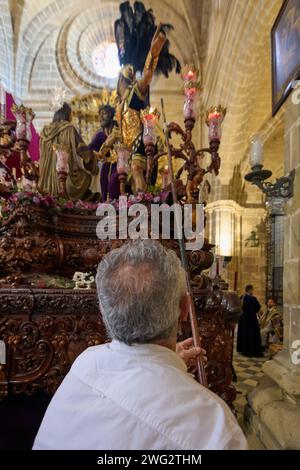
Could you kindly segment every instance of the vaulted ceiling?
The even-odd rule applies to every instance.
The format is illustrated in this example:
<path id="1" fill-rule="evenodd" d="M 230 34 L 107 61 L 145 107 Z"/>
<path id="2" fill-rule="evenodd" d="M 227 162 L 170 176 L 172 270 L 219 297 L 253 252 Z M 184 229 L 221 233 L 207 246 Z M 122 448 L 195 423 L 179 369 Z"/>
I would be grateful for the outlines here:
<path id="1" fill-rule="evenodd" d="M 92 64 L 91 57 L 92 50 L 101 42 L 113 40 L 114 34 L 113 30 L 114 22 L 119 15 L 119 1 L 115 0 L 55 0 L 0 0 L 1 11 L 0 28 L 0 36 L 4 45 L 0 52 L 1 65 L 9 64 L 7 77 L 3 77 L 8 85 L 20 98 L 26 95 L 32 96 L 42 88 L 51 88 L 54 79 L 64 82 L 73 93 L 95 88 L 107 83 L 95 74 Z M 168 0 L 152 0 L 144 2 L 146 6 L 153 8 L 157 21 L 169 22 L 174 25 L 175 29 L 170 35 L 173 53 L 179 57 L 182 62 L 186 62 L 197 59 L 199 42 L 200 38 L 197 17 L 201 12 L 201 0 L 179 0 L 175 2 Z M 192 17 L 190 12 L 195 6 Z M 1 71 L 2 77 L 5 71 Z"/>

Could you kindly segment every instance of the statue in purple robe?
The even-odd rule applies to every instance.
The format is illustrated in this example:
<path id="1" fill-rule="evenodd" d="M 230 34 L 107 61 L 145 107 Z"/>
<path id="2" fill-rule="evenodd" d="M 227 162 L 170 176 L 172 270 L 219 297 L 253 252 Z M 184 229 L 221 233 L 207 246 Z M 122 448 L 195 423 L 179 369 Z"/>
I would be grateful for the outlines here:
<path id="1" fill-rule="evenodd" d="M 101 201 L 104 202 L 108 200 L 117 199 L 120 194 L 119 181 L 117 171 L 117 159 L 114 150 L 111 150 L 105 157 L 101 167 L 100 173 L 101 195 Z M 108 105 L 102 105 L 99 107 L 100 129 L 94 136 L 88 148 L 98 153 L 100 149 L 115 125 L 114 118 L 115 112 L 114 108 Z"/>

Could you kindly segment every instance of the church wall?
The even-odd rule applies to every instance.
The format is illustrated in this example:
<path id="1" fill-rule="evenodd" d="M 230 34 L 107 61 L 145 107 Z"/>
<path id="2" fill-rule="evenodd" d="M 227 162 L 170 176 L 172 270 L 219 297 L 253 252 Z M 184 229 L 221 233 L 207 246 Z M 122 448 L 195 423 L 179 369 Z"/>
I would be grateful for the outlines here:
<path id="1" fill-rule="evenodd" d="M 244 159 L 249 149 L 249 138 L 260 129 L 264 122 L 271 120 L 271 81 L 270 77 L 271 65 L 270 42 L 270 30 L 282 3 L 282 0 L 247 1 L 231 0 L 228 8 L 219 12 L 221 16 L 218 26 L 211 28 L 209 32 L 209 51 L 204 65 L 205 77 L 203 89 L 203 105 L 205 109 L 211 105 L 221 104 L 227 107 L 227 113 L 223 126 L 223 136 L 220 148 L 220 154 L 222 158 L 222 168 L 220 176 L 223 184 L 228 184 L 232 176 L 233 168 Z M 203 127 L 203 135 L 205 139 L 206 131 Z M 214 22 L 218 22 L 218 18 L 214 18 Z"/>
<path id="2" fill-rule="evenodd" d="M 262 307 L 264 307 L 266 291 L 266 268 L 265 245 L 265 213 L 264 209 L 249 208 L 244 208 L 240 219 L 241 229 L 241 235 L 237 255 L 236 254 L 238 273 L 238 288 L 239 292 L 243 293 L 244 289 L 247 284 L 253 284 L 255 293 Z M 231 280 L 231 285 L 233 285 L 233 270 L 229 264 L 229 276 Z M 255 231 L 257 239 L 252 241 L 250 238 L 253 231 Z"/>
<path id="3" fill-rule="evenodd" d="M 259 386 L 249 395 L 245 415 L 249 428 L 267 449 L 300 449 L 300 434 L 299 430 L 300 414 L 299 400 L 300 394 L 300 364 L 293 364 L 297 350 L 292 348 L 295 341 L 300 339 L 300 105 L 292 104 L 292 96 L 272 118 L 271 87 L 271 59 L 270 32 L 283 0 L 270 0 L 245 2 L 233 0 L 227 12 L 223 14 L 221 41 L 213 40 L 219 36 L 212 27 L 209 32 L 212 53 L 207 56 L 203 98 L 205 107 L 213 103 L 227 106 L 228 110 L 224 123 L 220 154 L 222 162 L 219 178 L 213 180 L 212 200 L 216 210 L 222 210 L 222 199 L 236 201 L 243 209 L 235 210 L 235 217 L 241 220 L 240 233 L 236 233 L 240 246 L 238 252 L 241 259 L 233 259 L 222 274 L 232 287 L 233 273 L 238 269 L 244 282 L 250 274 L 256 293 L 261 303 L 264 297 L 265 275 L 265 246 L 263 221 L 265 216 L 258 213 L 263 211 L 265 200 L 261 191 L 248 183 L 244 187 L 242 181 L 246 173 L 250 171 L 248 160 L 250 144 L 248 139 L 255 133 L 260 132 L 265 140 L 264 151 L 264 166 L 273 172 L 272 182 L 295 168 L 294 197 L 285 203 L 284 238 L 284 349 L 270 361 L 266 361 L 263 368 L 265 374 Z M 256 229 L 259 236 L 261 245 L 257 247 L 244 246 L 250 231 Z M 204 137 L 206 133 L 205 125 L 202 130 Z"/>
<path id="4" fill-rule="evenodd" d="M 227 113 L 223 125 L 223 134 L 219 152 L 221 159 L 220 175 L 212 178 L 212 192 L 209 200 L 221 211 L 224 202 L 229 200 L 236 203 L 240 208 L 234 216 L 240 220 L 240 224 L 235 226 L 236 248 L 232 260 L 223 271 L 223 277 L 227 278 L 232 289 L 234 283 L 234 274 L 238 271 L 238 289 L 240 293 L 248 283 L 254 284 L 255 292 L 263 306 L 265 299 L 266 271 L 266 224 L 265 197 L 261 190 L 244 180 L 244 176 L 250 171 L 249 158 L 251 136 L 256 133 L 261 133 L 265 142 L 264 147 L 264 165 L 274 173 L 272 179 L 283 175 L 284 149 L 283 126 L 283 116 L 282 109 L 273 119 L 271 115 L 271 57 L 270 30 L 282 4 L 281 0 L 271 0 L 244 2 L 237 0 L 231 0 L 226 8 L 222 8 L 223 2 L 214 2 L 221 7 L 215 8 L 208 31 L 206 59 L 204 65 L 203 111 L 212 104 L 221 104 L 227 107 Z M 245 246 L 246 240 L 252 231 L 256 231 L 260 244 L 256 247 Z M 202 129 L 203 142 L 207 142 L 207 128 L 203 124 Z"/>
<path id="5" fill-rule="evenodd" d="M 300 327 L 300 192 L 300 103 L 294 105 L 291 94 L 284 106 L 285 136 L 285 173 L 295 169 L 294 196 L 285 203 L 284 236 L 284 271 L 283 275 L 284 325 L 284 333 L 283 350 L 271 360 L 264 363 L 263 370 L 266 375 L 258 386 L 248 397 L 248 405 L 245 410 L 245 419 L 250 432 L 258 437 L 265 447 L 277 449 L 300 449 L 300 408 L 299 404 L 300 388 L 300 368 L 299 359 Z"/>
<path id="6" fill-rule="evenodd" d="M 285 128 L 286 147 L 285 154 L 285 167 L 286 173 L 295 170 L 294 191 L 294 197 L 290 199 L 286 205 L 285 228 L 284 265 L 284 315 L 285 331 L 284 342 L 287 349 L 291 349 L 293 341 L 300 340 L 300 104 L 294 104 L 291 95 L 286 105 Z"/>

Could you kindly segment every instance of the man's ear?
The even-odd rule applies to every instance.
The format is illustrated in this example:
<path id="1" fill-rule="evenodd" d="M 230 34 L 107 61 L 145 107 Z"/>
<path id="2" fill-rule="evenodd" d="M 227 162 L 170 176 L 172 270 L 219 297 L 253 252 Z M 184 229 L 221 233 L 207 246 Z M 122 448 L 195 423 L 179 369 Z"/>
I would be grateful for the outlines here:
<path id="1" fill-rule="evenodd" d="M 182 321 L 187 321 L 189 313 L 189 308 L 190 304 L 189 302 L 189 298 L 187 294 L 185 294 L 182 298 L 180 302 L 180 315 L 179 319 Z"/>

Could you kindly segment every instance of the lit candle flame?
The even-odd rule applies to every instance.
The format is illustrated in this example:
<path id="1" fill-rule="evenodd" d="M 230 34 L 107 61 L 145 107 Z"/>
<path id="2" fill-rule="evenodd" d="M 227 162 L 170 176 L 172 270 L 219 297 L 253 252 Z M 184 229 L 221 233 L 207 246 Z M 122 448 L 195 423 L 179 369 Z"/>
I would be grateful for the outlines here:
<path id="1" fill-rule="evenodd" d="M 198 72 L 193 65 L 187 65 L 183 67 L 181 77 L 186 84 L 187 86 L 188 82 L 195 82 L 197 79 Z"/>
<path id="2" fill-rule="evenodd" d="M 146 121 L 156 121 L 160 116 L 158 111 L 156 108 L 150 107 L 149 109 L 144 111 L 142 114 L 143 119 Z"/>

